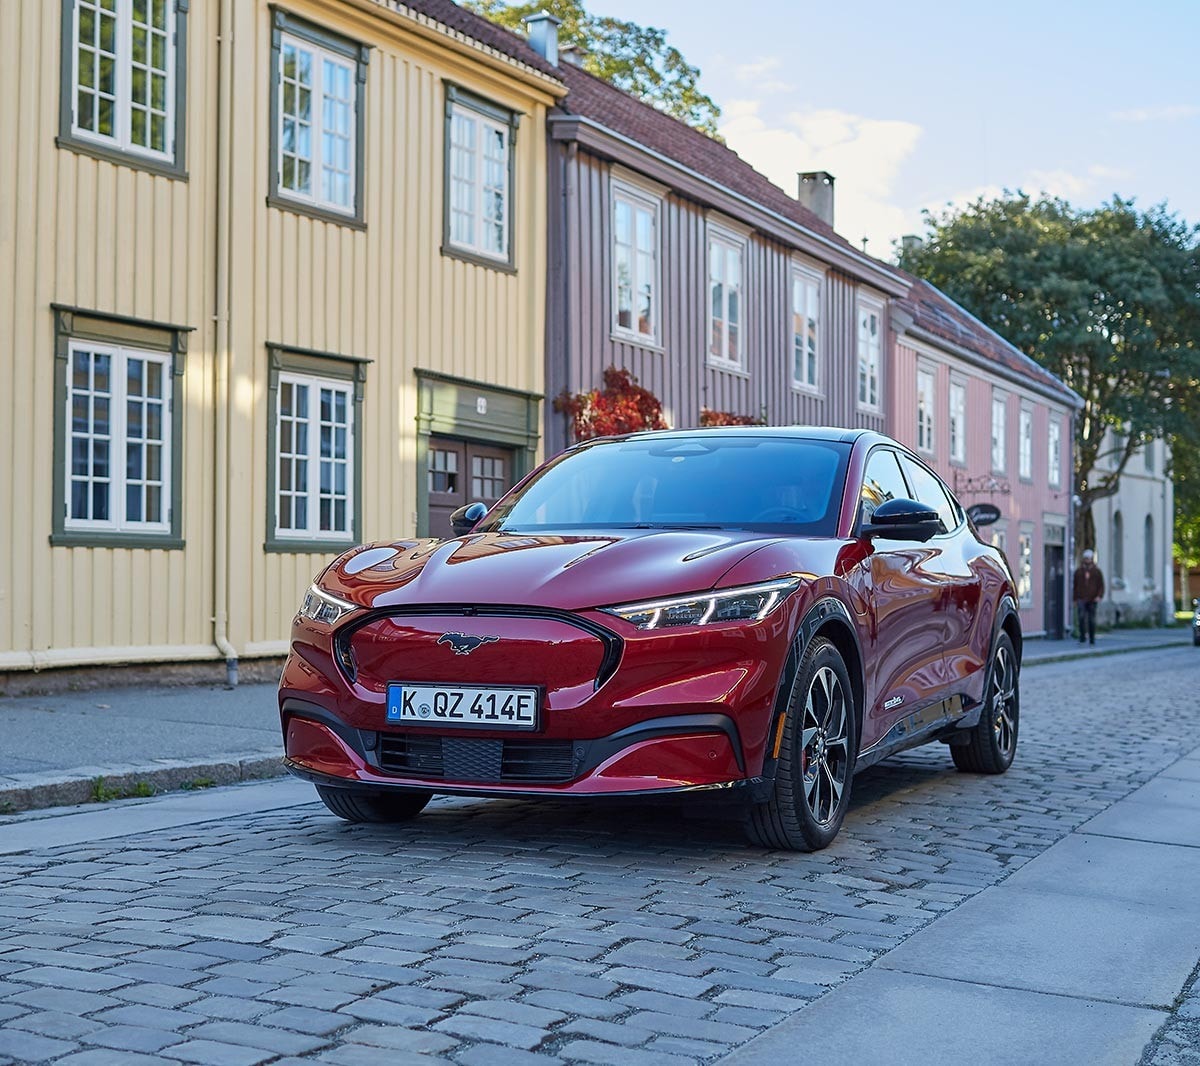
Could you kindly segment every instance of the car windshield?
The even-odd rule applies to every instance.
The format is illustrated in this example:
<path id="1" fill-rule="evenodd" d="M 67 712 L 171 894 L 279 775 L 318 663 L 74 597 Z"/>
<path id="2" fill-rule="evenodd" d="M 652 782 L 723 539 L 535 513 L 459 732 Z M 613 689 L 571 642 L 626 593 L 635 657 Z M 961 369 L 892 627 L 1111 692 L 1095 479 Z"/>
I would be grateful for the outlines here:
<path id="1" fill-rule="evenodd" d="M 703 528 L 778 531 L 799 535 L 832 536 L 835 530 L 849 446 L 837 442 L 780 436 L 645 437 L 599 443 L 562 454 L 519 490 L 502 501 L 476 530 L 523 532 L 604 528 Z"/>

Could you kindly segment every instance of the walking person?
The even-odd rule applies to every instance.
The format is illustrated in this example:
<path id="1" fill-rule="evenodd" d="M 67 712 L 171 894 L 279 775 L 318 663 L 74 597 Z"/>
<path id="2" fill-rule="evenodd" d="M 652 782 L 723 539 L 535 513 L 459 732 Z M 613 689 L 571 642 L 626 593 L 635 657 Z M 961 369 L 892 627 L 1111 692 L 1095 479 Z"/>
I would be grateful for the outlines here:
<path id="1" fill-rule="evenodd" d="M 1103 598 L 1105 590 L 1104 578 L 1100 569 L 1095 563 L 1095 554 L 1090 548 L 1082 553 L 1081 565 L 1075 570 L 1073 577 L 1073 598 L 1076 604 L 1079 643 L 1095 644 L 1095 624 L 1097 604 Z"/>

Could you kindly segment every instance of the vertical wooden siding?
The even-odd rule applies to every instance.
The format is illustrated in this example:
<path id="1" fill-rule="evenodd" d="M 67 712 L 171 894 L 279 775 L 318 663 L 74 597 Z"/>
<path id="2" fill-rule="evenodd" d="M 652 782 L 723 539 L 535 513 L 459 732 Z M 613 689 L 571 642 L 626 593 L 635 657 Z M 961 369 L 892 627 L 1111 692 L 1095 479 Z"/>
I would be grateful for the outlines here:
<path id="1" fill-rule="evenodd" d="M 7 146 L 0 161 L 0 375 L 10 412 L 0 443 L 0 664 L 27 666 L 29 652 L 64 651 L 71 662 L 105 657 L 104 649 L 173 646 L 183 658 L 205 648 L 212 630 L 211 518 L 205 503 L 212 491 L 211 344 L 212 270 L 207 250 L 211 240 L 214 195 L 211 174 L 213 72 L 201 49 L 215 34 L 213 4 L 192 4 L 188 25 L 195 47 L 187 94 L 188 181 L 173 180 L 57 148 L 61 4 L 47 0 L 6 0 L 0 7 L 0 142 Z M 184 375 L 173 401 L 184 405 L 185 493 L 182 528 L 187 548 L 177 551 L 49 546 L 53 507 L 54 325 L 50 304 L 55 303 L 193 327 Z"/>
<path id="2" fill-rule="evenodd" d="M 660 346 L 639 345 L 612 336 L 610 163 L 572 145 L 555 143 L 551 168 L 550 243 L 555 264 L 551 277 L 548 386 L 552 397 L 564 389 L 574 392 L 597 387 L 607 365 L 626 367 L 662 401 L 671 426 L 696 426 L 702 407 L 759 417 L 774 425 L 798 424 L 885 427 L 886 411 L 861 412 L 855 402 L 856 282 L 832 269 L 826 271 L 822 292 L 819 393 L 796 390 L 791 385 L 791 284 L 793 251 L 784 244 L 756 233 L 749 238 L 744 275 L 746 356 L 744 374 L 708 365 L 706 210 L 702 205 L 670 192 L 662 201 L 660 239 L 662 320 Z M 547 443 L 553 451 L 567 444 L 567 423 L 547 405 Z M 887 379 L 885 347 L 881 395 Z"/>
<path id="3" fill-rule="evenodd" d="M 128 658 L 214 655 L 213 638 L 214 363 L 217 4 L 191 4 L 187 72 L 187 180 L 173 180 L 57 148 L 61 5 L 55 0 L 4 0 L 0 7 L 0 143 L 16 147 L 0 156 L 0 374 L 14 412 L 0 438 L 0 625 L 0 669 L 28 665 L 29 652 L 52 654 L 61 662 L 101 661 L 129 648 Z M 366 89 L 365 232 L 266 206 L 269 177 L 270 10 L 266 0 L 234 4 L 234 63 L 231 320 L 230 638 L 241 653 L 280 651 L 301 592 L 327 556 L 266 553 L 268 342 L 369 358 L 363 413 L 363 534 L 367 538 L 413 535 L 416 509 L 416 367 L 487 382 L 541 393 L 544 369 L 546 96 L 484 64 L 417 38 L 368 13 L 328 0 L 295 0 L 290 12 L 371 46 Z M 52 302 L 191 327 L 185 376 L 176 401 L 183 403 L 183 551 L 51 547 L 54 375 Z M 443 78 L 523 114 L 515 150 L 515 274 L 481 267 L 441 255 Z"/>

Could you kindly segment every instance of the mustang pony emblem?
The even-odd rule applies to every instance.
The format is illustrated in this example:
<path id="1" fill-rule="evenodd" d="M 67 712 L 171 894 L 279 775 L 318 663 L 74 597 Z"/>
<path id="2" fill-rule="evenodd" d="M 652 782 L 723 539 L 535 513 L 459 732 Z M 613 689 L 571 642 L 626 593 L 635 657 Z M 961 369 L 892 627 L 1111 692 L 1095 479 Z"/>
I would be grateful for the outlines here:
<path id="1" fill-rule="evenodd" d="M 484 644 L 496 642 L 500 639 L 496 636 L 483 636 L 467 635 L 460 633 L 445 633 L 438 639 L 437 644 L 449 644 L 456 655 L 468 655 Z"/>

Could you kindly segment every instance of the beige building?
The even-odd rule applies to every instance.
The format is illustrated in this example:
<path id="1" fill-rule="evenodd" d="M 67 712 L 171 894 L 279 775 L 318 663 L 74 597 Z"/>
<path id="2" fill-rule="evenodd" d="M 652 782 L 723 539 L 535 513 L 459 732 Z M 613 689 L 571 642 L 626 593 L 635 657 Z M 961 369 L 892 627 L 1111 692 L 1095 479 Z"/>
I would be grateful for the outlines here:
<path id="1" fill-rule="evenodd" d="M 357 541 L 437 531 L 456 502 L 496 496 L 538 456 L 544 364 L 546 109 L 564 92 L 551 67 L 519 40 L 443 0 L 3 0 L 0 11 L 0 359 L 11 410 L 0 448 L 0 673 L 115 663 L 252 659 L 282 654 L 293 613 L 315 570 Z"/>

